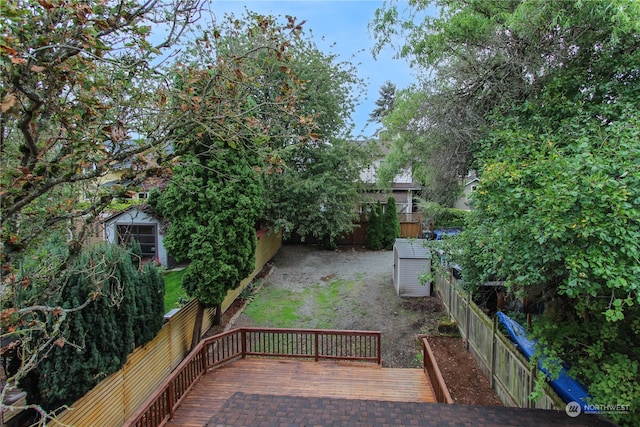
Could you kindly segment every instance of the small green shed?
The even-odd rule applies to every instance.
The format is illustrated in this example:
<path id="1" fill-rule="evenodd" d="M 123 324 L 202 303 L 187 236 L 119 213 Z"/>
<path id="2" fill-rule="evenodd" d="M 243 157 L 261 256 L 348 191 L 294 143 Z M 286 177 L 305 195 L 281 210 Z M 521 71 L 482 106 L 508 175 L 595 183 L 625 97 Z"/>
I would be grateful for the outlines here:
<path id="1" fill-rule="evenodd" d="M 397 295 L 403 297 L 418 297 L 431 295 L 431 283 L 421 284 L 419 279 L 422 274 L 427 273 L 431 271 L 431 251 L 423 244 L 427 241 L 424 239 L 396 239 L 393 249 L 394 253 L 394 267 L 393 280 Z"/>

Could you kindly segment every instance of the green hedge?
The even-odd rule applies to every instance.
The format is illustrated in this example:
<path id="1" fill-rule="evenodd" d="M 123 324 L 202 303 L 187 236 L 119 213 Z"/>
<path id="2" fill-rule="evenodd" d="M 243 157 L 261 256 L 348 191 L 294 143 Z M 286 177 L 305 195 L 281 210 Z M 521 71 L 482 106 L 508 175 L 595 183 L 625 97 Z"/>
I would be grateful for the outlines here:
<path id="1" fill-rule="evenodd" d="M 163 320 L 164 280 L 157 268 L 150 263 L 136 269 L 139 262 L 134 249 L 130 252 L 117 245 L 97 244 L 79 257 L 67 276 L 62 290 L 49 301 L 49 305 L 72 309 L 90 300 L 88 305 L 81 310 L 70 312 L 62 324 L 64 340 L 51 347 L 51 351 L 20 384 L 27 393 L 29 403 L 37 403 L 49 411 L 72 403 L 94 387 L 104 378 L 122 367 L 133 348 L 151 340 L 161 328 Z M 51 324 L 60 320 L 54 315 L 49 315 L 40 319 Z"/>

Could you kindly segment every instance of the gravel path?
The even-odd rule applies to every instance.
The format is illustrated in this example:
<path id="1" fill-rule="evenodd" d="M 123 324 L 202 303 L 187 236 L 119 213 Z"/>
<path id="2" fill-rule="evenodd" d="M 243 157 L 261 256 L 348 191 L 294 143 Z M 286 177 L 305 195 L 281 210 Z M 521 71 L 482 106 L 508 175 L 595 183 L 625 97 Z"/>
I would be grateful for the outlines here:
<path id="1" fill-rule="evenodd" d="M 313 301 L 305 301 L 299 313 L 304 320 L 294 327 L 309 328 L 316 327 L 320 317 L 333 329 L 356 330 L 378 330 L 382 332 L 383 365 L 389 367 L 421 367 L 416 335 L 430 333 L 436 330 L 438 321 L 444 316 L 440 303 L 433 297 L 413 298 L 401 298 L 396 295 L 393 285 L 393 251 L 355 251 L 350 248 L 337 251 L 324 251 L 312 246 L 294 245 L 284 245 L 273 259 L 274 268 L 263 284 L 263 288 L 280 288 L 295 292 L 303 292 L 310 287 L 327 286 L 337 281 L 345 282 L 345 286 L 340 289 L 340 302 L 333 307 L 329 320 L 326 312 L 316 313 Z M 255 324 L 246 314 L 241 314 L 236 322 L 236 326 L 267 326 Z M 260 298 L 259 291 L 256 298 Z"/>

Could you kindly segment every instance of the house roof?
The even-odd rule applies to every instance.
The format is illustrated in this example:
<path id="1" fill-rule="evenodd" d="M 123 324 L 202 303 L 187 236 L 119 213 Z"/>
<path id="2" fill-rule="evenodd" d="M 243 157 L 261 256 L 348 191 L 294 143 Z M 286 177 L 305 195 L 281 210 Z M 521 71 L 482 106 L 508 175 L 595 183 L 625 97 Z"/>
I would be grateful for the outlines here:
<path id="1" fill-rule="evenodd" d="M 478 177 L 475 177 L 471 179 L 465 183 L 465 186 L 467 186 L 473 183 L 478 182 L 480 181 Z"/>
<path id="2" fill-rule="evenodd" d="M 330 398 L 314 398 L 294 396 L 283 396 L 237 392 L 228 399 L 218 413 L 212 417 L 206 425 L 210 427 L 251 426 L 273 427 L 282 426 L 334 426 L 338 427 L 391 426 L 439 427 L 468 426 L 486 427 L 503 426 L 535 427 L 540 426 L 587 427 L 609 427 L 615 424 L 595 415 L 584 415 L 572 418 L 562 411 L 517 408 L 501 406 L 489 406 L 408 402 L 399 402 Z"/>
<path id="3" fill-rule="evenodd" d="M 372 192 L 367 193 L 367 197 L 371 199 L 370 201 L 374 203 L 379 202 L 383 205 L 387 203 L 388 199 L 391 194 L 386 193 Z M 394 198 L 397 204 L 404 204 L 408 203 L 408 197 L 406 192 L 401 192 L 397 193 L 393 193 Z"/>
<path id="4" fill-rule="evenodd" d="M 421 186 L 417 183 L 413 182 L 411 183 L 393 183 L 393 190 L 420 190 Z"/>
<path id="5" fill-rule="evenodd" d="M 111 221 L 127 213 L 135 210 L 146 214 L 162 222 L 162 219 L 158 218 L 153 212 L 153 211 L 147 203 L 141 203 L 137 204 L 133 204 L 129 206 L 125 209 L 115 212 L 111 213 L 104 217 L 101 221 L 102 223 L 106 223 Z"/>

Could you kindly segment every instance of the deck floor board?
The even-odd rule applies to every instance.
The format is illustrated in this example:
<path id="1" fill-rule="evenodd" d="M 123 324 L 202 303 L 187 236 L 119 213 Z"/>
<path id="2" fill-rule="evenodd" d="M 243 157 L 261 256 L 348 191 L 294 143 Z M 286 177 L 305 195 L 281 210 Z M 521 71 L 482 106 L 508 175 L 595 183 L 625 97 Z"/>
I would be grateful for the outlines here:
<path id="1" fill-rule="evenodd" d="M 215 414 L 234 393 L 241 392 L 255 394 L 308 397 L 323 397 L 347 399 L 435 403 L 436 399 L 429 380 L 421 369 L 400 369 L 382 368 L 376 365 L 371 365 L 341 362 L 316 362 L 299 360 L 248 358 L 233 362 L 212 371 L 205 375 L 186 398 L 176 412 L 173 420 L 169 422 L 170 426 L 183 427 L 202 426 Z"/>

